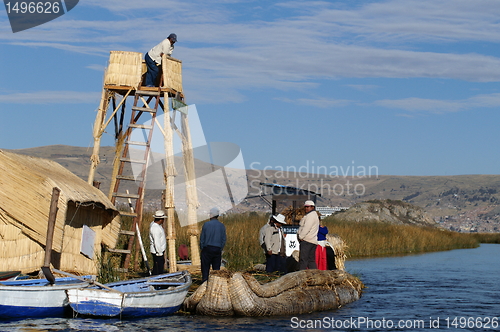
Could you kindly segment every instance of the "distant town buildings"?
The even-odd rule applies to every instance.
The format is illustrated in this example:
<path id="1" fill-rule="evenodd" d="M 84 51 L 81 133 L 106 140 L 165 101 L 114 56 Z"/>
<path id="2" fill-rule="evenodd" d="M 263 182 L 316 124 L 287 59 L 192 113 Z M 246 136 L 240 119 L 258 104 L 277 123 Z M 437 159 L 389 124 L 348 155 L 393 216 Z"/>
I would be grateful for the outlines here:
<path id="1" fill-rule="evenodd" d="M 344 211 L 348 209 L 348 207 L 339 207 L 341 206 L 332 207 L 326 206 L 328 207 L 322 207 L 318 206 L 317 208 L 316 206 L 316 211 L 318 211 L 321 215 L 321 219 L 322 219 L 331 215 L 336 212 Z"/>

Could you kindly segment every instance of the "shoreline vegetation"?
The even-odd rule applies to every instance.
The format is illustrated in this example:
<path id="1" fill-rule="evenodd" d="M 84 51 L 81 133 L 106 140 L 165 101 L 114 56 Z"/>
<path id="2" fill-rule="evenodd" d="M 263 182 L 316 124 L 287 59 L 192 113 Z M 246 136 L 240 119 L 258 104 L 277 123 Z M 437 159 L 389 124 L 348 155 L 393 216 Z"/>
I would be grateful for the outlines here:
<path id="1" fill-rule="evenodd" d="M 329 233 L 339 235 L 347 246 L 346 250 L 347 260 L 363 258 L 397 256 L 458 249 L 475 248 L 482 243 L 500 243 L 500 233 L 459 233 L 431 226 L 401 225 L 379 222 L 348 222 L 340 220 L 334 215 L 322 220 L 322 224 L 328 227 Z M 245 213 L 224 215 L 219 218 L 226 228 L 227 240 L 222 257 L 226 262 L 225 268 L 231 273 L 245 272 L 249 273 L 261 284 L 266 284 L 282 276 L 278 273 L 269 273 L 255 269 L 255 265 L 265 263 L 265 256 L 258 242 L 259 229 L 269 220 L 270 213 L 247 212 Z M 125 274 L 116 272 L 116 268 L 119 264 L 118 257 L 106 254 L 101 257 L 100 273 L 97 279 L 102 283 L 133 278 L 146 275 L 146 270 L 141 253 L 132 254 L 132 262 L 141 262 L 138 270 L 131 270 Z M 148 257 L 148 261 L 152 262 L 149 250 L 149 227 L 154 211 L 145 211 L 141 231 L 142 240 Z M 181 244 L 189 245 L 190 241 L 187 227 L 181 227 L 177 219 L 174 224 L 177 249 Z M 202 284 L 201 272 L 196 270 L 190 270 L 192 278 L 192 285 L 189 291 L 189 296 L 195 293 Z M 123 229 L 129 229 L 132 222 L 132 218 L 123 218 Z M 353 276 L 362 283 L 362 277 L 354 272 Z M 191 313 L 181 309 L 178 314 L 191 315 Z M 205 221 L 199 223 L 198 227 L 200 231 Z M 124 241 L 121 246 L 127 246 Z"/>
<path id="2" fill-rule="evenodd" d="M 338 219 L 333 215 L 322 220 L 323 225 L 328 226 L 329 234 L 338 234 L 347 245 L 346 253 L 347 260 L 354 259 L 387 256 L 394 256 L 456 249 L 475 248 L 482 243 L 500 243 L 500 233 L 460 233 L 441 229 L 437 227 L 428 227 L 409 225 L 398 225 L 380 222 L 346 222 Z M 247 271 L 260 276 L 260 281 L 268 281 L 277 277 L 261 271 L 255 271 L 254 266 L 265 262 L 265 258 L 262 250 L 258 243 L 258 234 L 260 229 L 269 219 L 270 213 L 247 212 L 239 214 L 229 214 L 219 217 L 226 227 L 227 241 L 223 254 L 223 258 L 227 263 L 225 268 L 231 271 Z M 117 272 L 113 269 L 118 266 L 117 258 L 104 255 L 101 261 L 100 274 L 98 278 L 100 282 L 108 282 L 121 279 Z M 152 262 L 149 250 L 149 226 L 153 212 L 145 211 L 141 231 L 142 238 L 149 262 Z M 177 220 L 175 224 L 176 248 L 183 244 L 189 245 L 188 227 L 182 227 Z M 146 272 L 142 258 L 138 252 L 139 257 L 132 257 L 132 262 L 137 259 L 141 263 L 139 271 L 129 271 L 129 277 Z M 124 230 L 131 222 L 131 218 L 124 218 Z M 197 284 L 197 275 L 193 272 L 193 284 Z M 200 231 L 204 222 L 200 222 L 199 227 Z"/>

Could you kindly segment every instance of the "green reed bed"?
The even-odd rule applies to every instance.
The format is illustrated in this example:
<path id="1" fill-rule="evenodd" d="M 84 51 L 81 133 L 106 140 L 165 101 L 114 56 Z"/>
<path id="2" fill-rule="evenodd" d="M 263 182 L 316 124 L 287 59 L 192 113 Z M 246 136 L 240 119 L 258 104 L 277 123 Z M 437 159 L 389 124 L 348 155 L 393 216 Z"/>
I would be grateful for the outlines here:
<path id="1" fill-rule="evenodd" d="M 480 242 L 470 234 L 460 233 L 438 229 L 433 227 L 423 227 L 408 225 L 396 225 L 377 222 L 351 223 L 325 218 L 323 222 L 331 234 L 338 234 L 348 246 L 347 251 L 349 258 L 405 254 L 467 248 L 476 248 Z M 225 224 L 228 238 L 223 257 L 228 263 L 227 268 L 234 270 L 240 270 L 251 269 L 255 264 L 264 262 L 264 255 L 258 243 L 258 236 L 260 228 L 267 222 L 270 214 L 263 214 L 255 213 L 234 214 L 223 216 L 219 219 Z M 182 230 L 178 227 L 177 237 L 179 245 L 185 237 L 184 243 L 188 243 L 187 238 L 187 232 L 183 232 L 185 236 L 181 235 Z M 201 232 L 202 222 L 199 226 Z"/>
<path id="2" fill-rule="evenodd" d="M 227 241 L 223 256 L 228 262 L 227 268 L 234 270 L 238 270 L 251 269 L 256 264 L 265 262 L 265 257 L 262 249 L 259 244 L 258 239 L 260 229 L 269 219 L 269 214 L 260 214 L 252 213 L 234 214 L 223 216 L 220 220 L 226 225 Z"/>
<path id="3" fill-rule="evenodd" d="M 248 213 L 223 215 L 218 219 L 226 225 L 227 241 L 222 258 L 227 261 L 227 268 L 233 270 L 242 270 L 251 269 L 254 265 L 265 261 L 264 254 L 258 243 L 258 236 L 260 228 L 269 220 L 269 214 L 250 212 Z M 145 211 L 143 221 L 141 227 L 141 235 L 147 256 L 151 266 L 152 258 L 149 252 L 149 227 L 154 211 Z M 188 231 L 188 227 L 181 227 L 176 217 L 175 225 L 176 243 L 176 249 L 182 244 L 190 245 L 190 241 Z M 137 260 L 140 262 L 140 270 L 145 269 L 140 251 L 137 255 L 133 253 L 131 260 L 131 268 L 133 268 L 133 262 Z M 123 218 L 122 225 L 123 229 L 129 229 L 132 221 L 131 218 Z M 125 249 L 127 245 L 125 237 L 122 237 L 118 244 L 118 248 Z M 198 224 L 200 234 L 203 225 L 208 219 Z M 109 259 L 103 260 L 107 271 Z M 114 278 L 113 275 L 108 278 Z"/>
<path id="4" fill-rule="evenodd" d="M 232 214 L 222 216 L 218 219 L 226 226 L 227 241 L 223 254 L 223 259 L 227 261 L 226 268 L 236 271 L 250 269 L 256 264 L 265 262 L 265 257 L 261 248 L 258 242 L 258 236 L 260 228 L 266 223 L 269 218 L 269 214 L 262 214 L 251 212 L 250 213 Z M 177 247 L 181 244 L 185 244 L 189 245 L 188 227 L 182 227 L 176 222 L 176 241 Z M 200 235 L 203 225 L 206 221 L 203 221 L 198 224 Z"/>
<path id="5" fill-rule="evenodd" d="M 336 220 L 333 218 L 325 218 L 324 223 L 328 228 L 331 233 L 336 233 L 345 241 L 348 246 L 348 257 L 364 257 L 403 254 L 416 253 L 466 248 L 474 248 L 478 246 L 478 241 L 469 234 L 460 233 L 443 230 L 433 227 L 424 227 L 409 225 L 397 225 L 378 222 L 345 222 Z"/>
<path id="6" fill-rule="evenodd" d="M 500 244 L 500 233 L 471 233 L 471 236 L 475 238 L 478 242 L 483 243 L 489 243 Z"/>

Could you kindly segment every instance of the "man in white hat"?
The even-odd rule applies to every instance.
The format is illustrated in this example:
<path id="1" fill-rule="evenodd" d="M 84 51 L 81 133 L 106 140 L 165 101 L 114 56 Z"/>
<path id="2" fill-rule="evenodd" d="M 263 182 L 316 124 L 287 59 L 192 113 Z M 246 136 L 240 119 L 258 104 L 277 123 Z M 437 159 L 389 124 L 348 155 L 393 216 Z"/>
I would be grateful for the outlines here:
<path id="1" fill-rule="evenodd" d="M 315 203 L 311 200 L 307 200 L 304 204 L 306 214 L 300 221 L 297 236 L 300 244 L 299 261 L 299 270 L 312 269 L 317 269 L 315 258 L 315 255 L 317 243 L 317 237 L 319 226 L 319 217 L 315 210 Z"/>
<path id="2" fill-rule="evenodd" d="M 165 260 L 164 253 L 166 249 L 166 238 L 163 226 L 162 225 L 165 219 L 167 218 L 163 210 L 157 210 L 153 216 L 154 220 L 151 222 L 150 227 L 149 233 L 150 241 L 150 251 L 152 255 L 153 259 L 153 266 L 152 275 L 162 274 L 164 270 Z"/>
<path id="3" fill-rule="evenodd" d="M 200 237 L 201 259 L 202 282 L 208 280 L 209 276 L 210 266 L 214 270 L 220 270 L 222 258 L 222 251 L 226 242 L 226 230 L 224 225 L 218 220 L 219 214 L 219 209 L 215 207 L 210 210 L 210 220 L 203 224 Z"/>
<path id="4" fill-rule="evenodd" d="M 265 238 L 266 232 L 268 228 L 272 228 L 274 225 L 274 215 L 271 215 L 268 221 L 265 225 L 263 225 L 259 231 L 259 243 L 261 247 L 263 250 L 266 260 L 266 265 L 267 263 L 267 261 L 269 258 L 268 252 L 266 248 L 265 242 Z"/>
<path id="5" fill-rule="evenodd" d="M 285 265 L 286 248 L 285 244 L 285 240 L 283 234 L 282 225 L 286 224 L 285 216 L 281 214 L 272 217 L 273 221 L 273 225 L 267 228 L 264 238 L 264 242 L 268 258 L 266 262 L 266 272 L 273 272 L 275 271 L 286 272 Z"/>

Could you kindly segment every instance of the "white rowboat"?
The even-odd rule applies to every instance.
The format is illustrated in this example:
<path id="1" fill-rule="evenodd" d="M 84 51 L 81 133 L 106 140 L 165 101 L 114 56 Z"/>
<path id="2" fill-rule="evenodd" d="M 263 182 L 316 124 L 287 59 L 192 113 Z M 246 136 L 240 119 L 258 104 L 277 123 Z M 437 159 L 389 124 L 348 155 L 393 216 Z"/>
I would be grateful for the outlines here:
<path id="1" fill-rule="evenodd" d="M 71 307 L 78 314 L 94 316 L 119 317 L 138 317 L 168 315 L 176 312 L 182 305 L 191 284 L 191 275 L 186 271 L 165 274 L 144 278 L 116 282 L 105 284 L 106 288 L 92 287 L 77 289 L 71 289 L 67 290 L 68 299 Z"/>

